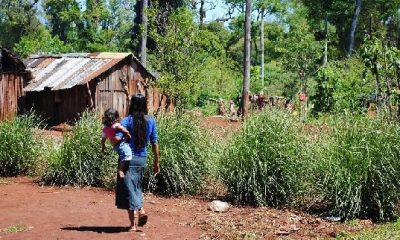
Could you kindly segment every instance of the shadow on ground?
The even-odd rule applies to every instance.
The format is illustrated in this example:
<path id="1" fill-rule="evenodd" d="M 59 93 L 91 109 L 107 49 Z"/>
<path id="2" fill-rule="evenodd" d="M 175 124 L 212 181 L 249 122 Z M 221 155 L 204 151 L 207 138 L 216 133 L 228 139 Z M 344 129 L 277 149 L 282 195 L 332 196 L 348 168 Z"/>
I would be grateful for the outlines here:
<path id="1" fill-rule="evenodd" d="M 110 226 L 80 226 L 78 227 L 62 227 L 61 230 L 78 231 L 86 232 L 87 231 L 95 232 L 100 233 L 114 233 L 127 232 L 129 231 L 129 227 Z"/>

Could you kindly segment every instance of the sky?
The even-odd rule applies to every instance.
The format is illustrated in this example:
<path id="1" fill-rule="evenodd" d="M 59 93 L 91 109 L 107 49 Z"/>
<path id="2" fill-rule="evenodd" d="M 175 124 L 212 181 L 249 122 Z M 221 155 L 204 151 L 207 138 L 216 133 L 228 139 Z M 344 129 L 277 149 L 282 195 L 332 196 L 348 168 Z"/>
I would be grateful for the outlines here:
<path id="1" fill-rule="evenodd" d="M 206 13 L 206 21 L 211 21 L 215 20 L 219 18 L 223 18 L 226 14 L 227 13 L 227 9 L 226 8 L 222 2 L 222 0 L 216 0 L 211 2 L 216 5 L 215 6 L 215 8 L 210 10 L 210 5 L 209 3 L 205 10 L 209 10 Z"/>

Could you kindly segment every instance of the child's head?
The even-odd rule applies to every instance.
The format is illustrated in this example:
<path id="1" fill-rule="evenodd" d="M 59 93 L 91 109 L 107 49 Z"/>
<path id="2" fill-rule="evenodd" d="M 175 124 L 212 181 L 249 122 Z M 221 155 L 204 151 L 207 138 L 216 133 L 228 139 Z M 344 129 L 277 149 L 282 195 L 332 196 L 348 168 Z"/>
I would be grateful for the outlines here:
<path id="1" fill-rule="evenodd" d="M 118 121 L 119 117 L 119 114 L 117 110 L 110 108 L 106 110 L 103 117 L 103 124 L 107 126 L 110 126 L 117 121 Z"/>

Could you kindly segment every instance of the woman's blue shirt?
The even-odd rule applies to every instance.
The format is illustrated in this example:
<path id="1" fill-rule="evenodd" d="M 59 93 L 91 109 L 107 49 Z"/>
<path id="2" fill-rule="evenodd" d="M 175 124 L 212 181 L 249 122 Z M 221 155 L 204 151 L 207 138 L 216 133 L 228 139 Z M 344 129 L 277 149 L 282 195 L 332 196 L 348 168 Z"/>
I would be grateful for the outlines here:
<path id="1" fill-rule="evenodd" d="M 142 157 L 146 157 L 147 155 L 147 148 L 146 146 L 149 141 L 153 144 L 156 144 L 158 140 L 157 128 L 155 119 L 152 117 L 147 115 L 146 114 L 145 119 L 147 123 L 146 136 L 146 144 L 143 148 L 139 149 L 136 148 L 134 141 L 135 137 L 135 133 L 133 131 L 133 126 L 134 120 L 133 116 L 129 115 L 125 117 L 124 117 L 120 123 L 124 127 L 129 131 L 132 137 L 132 138 L 128 140 L 128 142 L 132 150 L 134 156 Z M 116 135 L 122 138 L 123 134 L 123 133 L 118 132 Z"/>

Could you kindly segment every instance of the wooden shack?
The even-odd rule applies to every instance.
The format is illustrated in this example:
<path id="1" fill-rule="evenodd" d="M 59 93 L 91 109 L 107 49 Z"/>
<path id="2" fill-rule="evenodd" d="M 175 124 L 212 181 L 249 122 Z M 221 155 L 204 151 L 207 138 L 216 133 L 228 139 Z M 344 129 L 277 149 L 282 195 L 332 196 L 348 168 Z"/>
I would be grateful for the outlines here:
<path id="1" fill-rule="evenodd" d="M 147 98 L 149 111 L 150 113 L 159 110 L 161 97 L 159 91 L 152 91 L 152 84 L 155 80 L 154 75 L 147 70 L 133 54 L 127 53 L 111 53 L 103 52 L 101 53 L 90 53 L 30 56 L 25 62 L 26 68 L 33 72 L 33 78 L 24 89 L 26 93 L 26 105 L 27 109 L 33 109 L 46 119 L 49 124 L 53 125 L 66 122 L 73 122 L 86 108 L 95 109 L 102 113 L 107 109 L 111 107 L 117 109 L 122 116 L 128 113 L 130 97 L 134 94 L 139 93 L 145 94 Z"/>
<path id="2" fill-rule="evenodd" d="M 0 61 L 0 121 L 9 119 L 17 115 L 18 111 L 23 111 L 24 105 L 24 95 L 23 88 L 26 83 L 26 75 L 25 66 L 22 61 L 15 57 L 10 52 L 3 48 L 1 48 Z"/>

